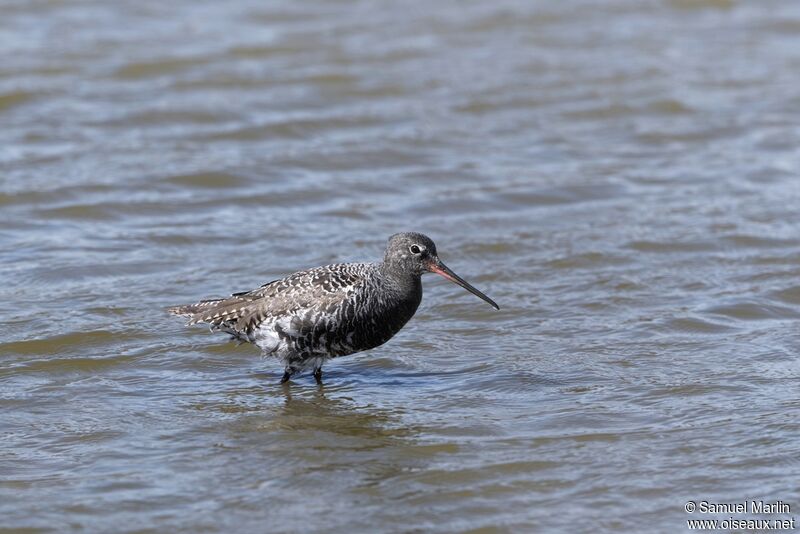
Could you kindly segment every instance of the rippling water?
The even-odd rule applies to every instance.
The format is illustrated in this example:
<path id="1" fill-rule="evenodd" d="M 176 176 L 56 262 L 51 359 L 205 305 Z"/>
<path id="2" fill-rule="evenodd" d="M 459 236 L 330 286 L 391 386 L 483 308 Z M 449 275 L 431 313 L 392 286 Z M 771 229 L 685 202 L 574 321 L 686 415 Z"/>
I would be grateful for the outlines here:
<path id="1" fill-rule="evenodd" d="M 0 221 L 0 529 L 122 531 L 425 531 L 636 530 L 673 532 L 686 527 L 686 500 L 781 499 L 800 510 L 800 396 L 800 210 L 800 115 L 800 3 L 766 0 L 411 2 L 177 2 L 3 1 L 0 25 Z M 407 229 L 432 235 L 445 262 L 500 303 L 499 313 L 453 285 L 428 276 L 422 308 L 408 326 L 385 347 L 328 364 L 324 389 L 306 375 L 286 390 L 277 385 L 281 369 L 251 346 L 236 346 L 164 314 L 167 305 L 251 288 L 298 269 L 336 261 L 378 259 L 387 235 Z"/>

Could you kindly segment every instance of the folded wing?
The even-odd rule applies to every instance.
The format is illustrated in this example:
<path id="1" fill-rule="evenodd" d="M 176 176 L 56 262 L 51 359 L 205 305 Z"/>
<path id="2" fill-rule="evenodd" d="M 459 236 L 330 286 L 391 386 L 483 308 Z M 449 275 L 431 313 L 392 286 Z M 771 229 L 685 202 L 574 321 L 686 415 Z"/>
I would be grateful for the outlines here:
<path id="1" fill-rule="evenodd" d="M 342 264 L 322 267 L 299 272 L 282 279 L 272 281 L 252 291 L 236 293 L 227 298 L 203 300 L 194 304 L 171 307 L 167 311 L 175 315 L 190 317 L 188 325 L 203 323 L 209 324 L 212 330 L 226 332 L 243 341 L 252 341 L 252 333 L 265 321 L 282 317 L 296 316 L 304 310 L 313 310 L 318 313 L 332 312 L 355 291 L 363 279 L 362 270 L 358 268 L 360 264 Z"/>

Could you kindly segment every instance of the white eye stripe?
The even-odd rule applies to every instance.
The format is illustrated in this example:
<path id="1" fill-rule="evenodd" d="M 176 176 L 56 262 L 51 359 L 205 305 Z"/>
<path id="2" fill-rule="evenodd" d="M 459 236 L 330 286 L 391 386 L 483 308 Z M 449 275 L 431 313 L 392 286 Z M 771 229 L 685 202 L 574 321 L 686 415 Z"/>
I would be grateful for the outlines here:
<path id="1" fill-rule="evenodd" d="M 425 251 L 425 247 L 420 245 L 414 244 L 409 247 L 410 252 L 413 254 L 419 254 Z"/>

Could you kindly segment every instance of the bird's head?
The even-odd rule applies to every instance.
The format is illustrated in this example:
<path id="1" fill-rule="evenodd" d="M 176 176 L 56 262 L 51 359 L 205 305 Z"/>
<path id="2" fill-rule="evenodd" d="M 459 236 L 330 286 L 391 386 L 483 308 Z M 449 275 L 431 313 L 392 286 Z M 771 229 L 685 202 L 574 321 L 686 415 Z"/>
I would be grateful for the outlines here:
<path id="1" fill-rule="evenodd" d="M 388 241 L 384 257 L 384 263 L 394 271 L 419 276 L 428 272 L 436 273 L 464 288 L 493 306 L 496 309 L 500 309 L 498 305 L 491 299 L 458 276 L 439 259 L 434 242 L 428 237 L 422 234 L 413 232 L 393 234 Z"/>

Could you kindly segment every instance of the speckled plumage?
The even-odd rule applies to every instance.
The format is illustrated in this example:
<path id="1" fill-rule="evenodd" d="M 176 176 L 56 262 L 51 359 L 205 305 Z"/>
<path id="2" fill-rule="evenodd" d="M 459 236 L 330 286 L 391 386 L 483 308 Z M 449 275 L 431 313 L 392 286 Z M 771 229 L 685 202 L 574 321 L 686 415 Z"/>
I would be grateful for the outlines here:
<path id="1" fill-rule="evenodd" d="M 330 265 L 301 271 L 284 278 L 270 282 L 252 291 L 236 293 L 227 298 L 206 300 L 193 304 L 168 308 L 169 313 L 190 317 L 189 325 L 206 322 L 213 331 L 224 331 L 239 340 L 257 345 L 265 355 L 279 358 L 285 366 L 284 382 L 297 372 L 313 367 L 316 380 L 321 382 L 321 367 L 327 359 L 371 349 L 385 343 L 399 331 L 414 314 L 422 298 L 421 273 L 438 272 L 462 285 L 497 307 L 492 301 L 461 280 L 438 260 L 434 243 L 423 234 L 405 233 L 391 236 L 381 263 L 351 263 Z"/>

